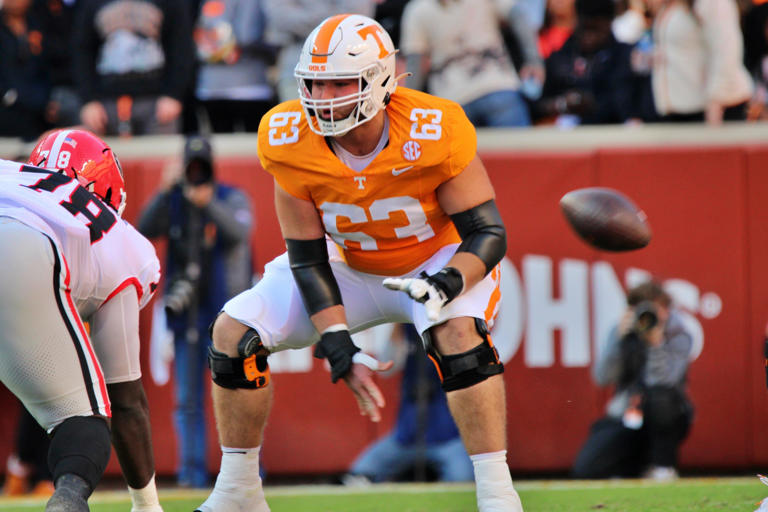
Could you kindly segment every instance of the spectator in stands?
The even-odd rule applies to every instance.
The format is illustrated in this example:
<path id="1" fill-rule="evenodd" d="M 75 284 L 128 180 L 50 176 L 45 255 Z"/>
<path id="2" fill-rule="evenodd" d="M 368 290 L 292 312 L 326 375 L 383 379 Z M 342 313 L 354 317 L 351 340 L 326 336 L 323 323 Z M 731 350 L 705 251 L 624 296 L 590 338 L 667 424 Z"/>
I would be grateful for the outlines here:
<path id="1" fill-rule="evenodd" d="M 399 47 L 400 36 L 401 30 L 402 14 L 409 0 L 384 0 L 376 3 L 374 19 L 379 22 L 391 37 L 396 47 Z"/>
<path id="2" fill-rule="evenodd" d="M 412 73 L 405 85 L 417 89 L 425 89 L 425 81 L 431 94 L 459 102 L 475 127 L 527 126 L 531 124 L 528 108 L 522 93 L 535 99 L 539 96 L 544 77 L 543 63 L 539 55 L 535 34 L 524 15 L 520 14 L 518 3 L 502 0 L 459 0 L 448 2 L 433 0 L 412 0 L 406 7 L 403 14 L 401 38 L 401 50 L 405 56 L 407 70 Z M 507 21 L 516 37 L 523 61 L 519 76 L 515 69 L 500 30 L 500 25 Z"/>
<path id="3" fill-rule="evenodd" d="M 746 118 L 746 105 L 752 95 L 753 83 L 743 63 L 743 43 L 737 5 L 734 0 L 647 0 L 654 15 L 653 32 L 655 53 L 652 75 L 653 92 L 656 108 L 664 121 L 705 121 L 710 124 L 719 124 L 724 120 L 742 120 Z"/>
<path id="4" fill-rule="evenodd" d="M 45 111 L 50 95 L 50 85 L 43 50 L 44 33 L 39 18 L 30 10 L 32 0 L 4 0 L 0 5 L 0 137 L 20 137 L 28 141 L 33 141 L 46 129 Z"/>
<path id="5" fill-rule="evenodd" d="M 310 32 L 327 17 L 341 13 L 361 14 L 372 18 L 379 0 L 264 0 L 264 7 L 267 17 L 267 42 L 280 48 L 277 59 L 277 89 L 279 102 L 299 98 L 294 69 L 299 59 L 301 47 Z"/>
<path id="6" fill-rule="evenodd" d="M 35 0 L 34 8 L 42 20 L 45 37 L 43 41 L 45 59 L 51 85 L 50 99 L 46 109 L 46 121 L 53 126 L 59 127 L 74 126 L 80 124 L 80 109 L 82 105 L 76 90 L 72 74 L 72 56 L 73 52 L 72 31 L 76 0 Z"/>
<path id="7" fill-rule="evenodd" d="M 441 481 L 473 481 L 473 465 L 463 445 L 457 428 L 451 416 L 437 373 L 424 352 L 421 339 L 413 326 L 409 324 L 400 327 L 399 331 L 390 336 L 392 343 L 405 344 L 405 358 L 402 376 L 400 402 L 395 428 L 365 449 L 358 457 L 341 481 L 347 485 L 357 485 L 372 482 L 383 482 L 399 480 L 410 471 L 416 480 L 426 480 L 428 468 Z"/>
<path id="8" fill-rule="evenodd" d="M 637 82 L 630 65 L 631 46 L 617 42 L 612 33 L 611 26 L 614 15 L 614 0 L 576 0 L 577 25 L 573 34 L 558 51 L 553 53 L 546 61 L 546 80 L 542 99 L 535 105 L 537 117 L 553 119 L 560 125 L 623 123 L 638 117 L 637 109 L 633 96 Z"/>
<path id="9" fill-rule="evenodd" d="M 194 46 L 188 7 L 184 0 L 79 0 L 74 25 L 74 38 L 73 69 L 78 92 L 84 104 L 80 112 L 81 121 L 90 130 L 100 134 L 117 135 L 175 133 L 180 130 L 181 101 L 192 77 L 191 73 L 194 56 Z"/>
<path id="10" fill-rule="evenodd" d="M 554 52 L 560 49 L 567 39 L 571 36 L 576 25 L 577 20 L 575 8 L 575 0 L 548 0 L 547 5 L 544 23 L 539 33 L 538 43 L 541 56 L 546 59 Z"/>
<path id="11" fill-rule="evenodd" d="M 226 300 L 249 287 L 251 283 L 252 263 L 249 242 L 253 218 L 249 199 L 240 189 L 219 183 L 215 177 L 215 166 L 210 141 L 197 135 L 186 139 L 182 176 L 169 179 L 140 214 L 138 230 L 148 238 L 163 237 L 169 241 L 164 273 L 166 277 L 164 301 L 168 325 L 174 336 L 176 409 L 175 420 L 179 442 L 178 483 L 185 487 L 205 487 L 209 485 L 204 387 L 208 353 L 211 342 L 208 329 Z"/>
<path id="12" fill-rule="evenodd" d="M 671 298 L 657 282 L 649 281 L 633 288 L 627 294 L 628 307 L 617 326 L 613 329 L 592 370 L 595 381 L 601 386 L 615 385 L 615 393 L 607 405 L 607 414 L 592 425 L 588 439 L 576 459 L 572 475 L 577 478 L 599 478 L 642 475 L 649 478 L 667 480 L 676 478 L 677 450 L 688 434 L 693 414 L 693 408 L 686 392 L 686 380 L 693 340 L 681 318 L 672 306 Z"/>
<path id="13" fill-rule="evenodd" d="M 217 133 L 243 131 L 256 132 L 262 115 L 275 104 L 275 95 L 267 76 L 267 68 L 275 59 L 276 47 L 266 44 L 263 37 L 266 24 L 263 8 L 263 0 L 205 0 L 202 4 L 195 31 L 195 39 L 198 56 L 202 62 L 197 75 L 196 94 L 200 127 L 208 126 L 211 130 L 203 130 Z"/>
<path id="14" fill-rule="evenodd" d="M 545 23 L 548 0 L 516 0 L 516 13 L 524 17 L 527 24 L 534 33 L 538 33 L 543 27 Z"/>
<path id="15" fill-rule="evenodd" d="M 620 2 L 622 11 L 614 19 L 612 25 L 612 32 L 618 41 L 632 46 L 630 59 L 632 71 L 637 78 L 634 96 L 637 109 L 637 121 L 650 122 L 657 122 L 659 118 L 654 102 L 651 75 L 653 67 L 653 51 L 652 16 L 645 0 L 628 0 Z"/>
<path id="16" fill-rule="evenodd" d="M 755 89 L 748 110 L 748 119 L 752 120 L 763 119 L 768 119 L 768 3 L 761 3 L 750 6 L 744 17 L 743 24 L 745 47 L 745 64 L 754 81 Z"/>
<path id="17" fill-rule="evenodd" d="M 650 17 L 650 12 L 646 4 L 646 0 L 620 0 L 616 3 L 619 5 L 617 13 L 612 23 L 612 29 L 614 36 L 618 41 L 632 45 L 638 42 L 650 28 L 652 20 Z"/>
<path id="18" fill-rule="evenodd" d="M 760 66 L 762 62 L 768 53 L 768 4 L 764 3 L 756 3 L 749 8 L 744 16 L 743 22 L 744 50 L 744 59 L 746 67 L 751 71 Z"/>

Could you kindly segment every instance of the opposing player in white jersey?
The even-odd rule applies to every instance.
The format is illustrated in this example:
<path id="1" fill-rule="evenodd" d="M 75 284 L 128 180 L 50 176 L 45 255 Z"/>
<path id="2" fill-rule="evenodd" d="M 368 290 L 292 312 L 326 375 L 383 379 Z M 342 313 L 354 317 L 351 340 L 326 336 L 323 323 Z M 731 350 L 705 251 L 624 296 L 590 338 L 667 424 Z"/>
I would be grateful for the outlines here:
<path id="1" fill-rule="evenodd" d="M 153 246 L 120 216 L 126 202 L 121 166 L 105 143 L 87 131 L 61 130 L 49 133 L 35 147 L 28 165 L 0 160 L 0 251 L 4 263 L 0 271 L 0 345 L 4 354 L 0 361 L 0 379 L 20 400 L 41 425 L 52 435 L 49 459 L 56 489 L 45 510 L 51 512 L 88 511 L 87 500 L 106 467 L 110 451 L 109 417 L 112 423 L 112 439 L 131 493 L 134 512 L 161 512 L 155 485 L 147 401 L 140 379 L 138 323 L 140 310 L 151 298 L 160 276 L 159 265 Z"/>

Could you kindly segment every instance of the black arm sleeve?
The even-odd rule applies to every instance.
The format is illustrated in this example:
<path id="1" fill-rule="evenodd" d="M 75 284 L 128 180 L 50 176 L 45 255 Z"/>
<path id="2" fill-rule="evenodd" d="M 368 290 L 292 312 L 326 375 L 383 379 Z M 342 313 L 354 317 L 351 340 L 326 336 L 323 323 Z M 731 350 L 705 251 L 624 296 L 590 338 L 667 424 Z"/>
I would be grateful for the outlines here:
<path id="1" fill-rule="evenodd" d="M 486 274 L 490 272 L 502 259 L 506 253 L 507 244 L 505 228 L 499 212 L 493 199 L 492 199 L 465 211 L 450 215 L 463 241 L 456 252 L 468 252 L 474 254 L 484 262 L 486 267 Z"/>
<path id="2" fill-rule="evenodd" d="M 325 238 L 310 240 L 303 240 L 285 239 L 291 268 L 294 278 L 302 296 L 305 306 L 310 316 L 329 307 L 342 304 L 341 294 L 336 280 L 330 266 Z"/>

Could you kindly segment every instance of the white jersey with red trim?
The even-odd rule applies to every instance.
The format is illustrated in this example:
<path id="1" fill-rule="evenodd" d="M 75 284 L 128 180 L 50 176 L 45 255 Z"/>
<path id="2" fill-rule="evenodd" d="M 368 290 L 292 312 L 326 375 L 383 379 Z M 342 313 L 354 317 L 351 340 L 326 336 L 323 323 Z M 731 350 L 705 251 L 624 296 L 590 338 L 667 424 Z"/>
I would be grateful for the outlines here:
<path id="1" fill-rule="evenodd" d="M 140 308 L 147 304 L 156 289 L 160 276 L 160 265 L 154 248 L 150 242 L 95 195 L 89 192 L 74 179 L 60 173 L 0 159 L 0 216 L 12 217 L 49 236 L 60 247 L 71 275 L 70 287 L 80 315 L 86 319 L 105 302 L 127 286 L 136 287 Z"/>

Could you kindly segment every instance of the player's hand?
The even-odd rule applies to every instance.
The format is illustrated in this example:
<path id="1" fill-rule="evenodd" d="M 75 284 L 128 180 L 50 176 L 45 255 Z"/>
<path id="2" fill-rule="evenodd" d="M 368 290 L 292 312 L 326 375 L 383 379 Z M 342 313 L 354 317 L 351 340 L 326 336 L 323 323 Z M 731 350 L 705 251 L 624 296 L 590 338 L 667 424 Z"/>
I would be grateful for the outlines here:
<path id="1" fill-rule="evenodd" d="M 428 320 L 433 322 L 438 320 L 442 307 L 460 294 L 463 290 L 463 277 L 459 271 L 452 267 L 445 267 L 436 274 L 428 275 L 423 271 L 418 278 L 385 278 L 382 284 L 387 288 L 398 291 L 404 291 L 413 299 L 425 305 Z"/>
<path id="2" fill-rule="evenodd" d="M 379 422 L 381 418 L 380 410 L 385 406 L 385 400 L 379 388 L 373 380 L 373 373 L 376 371 L 386 371 L 392 368 L 393 361 L 382 363 L 371 356 L 358 351 L 353 358 L 353 366 L 351 370 L 344 378 L 345 383 L 352 391 L 357 401 L 361 415 L 370 417 L 371 421 L 375 422 Z"/>
<path id="3" fill-rule="evenodd" d="M 331 332 L 324 332 L 321 336 L 320 341 L 316 344 L 314 352 L 314 357 L 327 359 L 331 368 L 331 379 L 334 384 L 340 379 L 346 377 L 348 373 L 352 370 L 353 362 L 353 357 L 361 350 L 353 342 L 349 331 L 345 329 Z"/>

